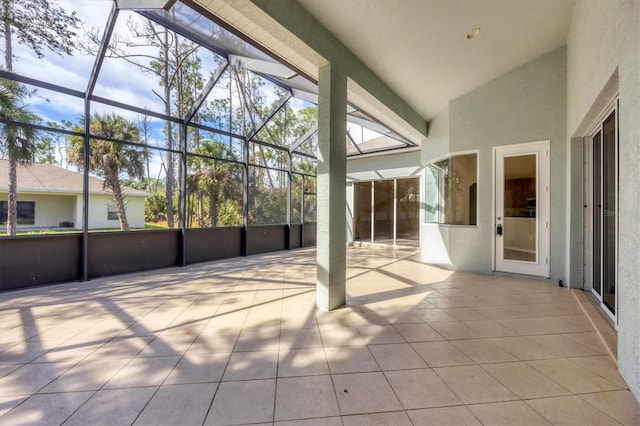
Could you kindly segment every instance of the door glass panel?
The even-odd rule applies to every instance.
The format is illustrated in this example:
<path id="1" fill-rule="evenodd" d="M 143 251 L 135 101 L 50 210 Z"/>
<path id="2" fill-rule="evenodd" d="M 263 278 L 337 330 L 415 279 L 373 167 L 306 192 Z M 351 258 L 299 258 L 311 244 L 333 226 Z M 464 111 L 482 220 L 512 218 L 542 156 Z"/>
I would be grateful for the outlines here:
<path id="1" fill-rule="evenodd" d="M 394 223 L 394 181 L 378 181 L 374 183 L 374 241 L 376 242 L 393 245 L 394 243 L 393 239 Z"/>
<path id="2" fill-rule="evenodd" d="M 602 227 L 602 252 L 603 302 L 608 309 L 615 314 L 615 310 L 616 248 L 616 184 L 617 180 L 616 171 L 616 134 L 615 111 L 603 122 L 602 159 L 603 188 L 602 195 L 603 212 Z"/>
<path id="3" fill-rule="evenodd" d="M 419 178 L 413 178 L 409 179 L 397 179 L 397 191 L 396 234 L 396 245 L 402 245 L 415 246 L 419 240 Z"/>
<path id="4" fill-rule="evenodd" d="M 355 182 L 354 187 L 354 241 L 371 242 L 371 207 L 372 205 L 371 194 L 372 182 Z"/>
<path id="5" fill-rule="evenodd" d="M 601 178 L 602 174 L 601 167 L 601 133 L 599 132 L 593 137 L 593 161 L 594 165 L 593 176 L 593 283 L 592 287 L 597 294 L 601 295 L 601 223 L 602 217 L 601 213 L 602 209 L 601 190 Z"/>
<path id="6" fill-rule="evenodd" d="M 537 191 L 536 170 L 537 163 L 536 154 L 504 157 L 504 189 L 503 250 L 503 259 L 510 260 L 536 262 L 536 243 L 537 239 L 536 214 L 536 195 Z"/>

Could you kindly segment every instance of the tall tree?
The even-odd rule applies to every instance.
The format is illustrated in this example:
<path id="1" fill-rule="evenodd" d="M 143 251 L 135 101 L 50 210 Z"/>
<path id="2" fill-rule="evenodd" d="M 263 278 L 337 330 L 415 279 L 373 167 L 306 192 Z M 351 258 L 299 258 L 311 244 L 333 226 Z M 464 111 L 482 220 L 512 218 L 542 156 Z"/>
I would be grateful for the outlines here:
<path id="1" fill-rule="evenodd" d="M 75 29 L 79 28 L 79 21 L 74 12 L 69 14 L 60 6 L 47 0 L 0 0 L 0 16 L 2 23 L 0 38 L 4 38 L 4 67 L 6 71 L 13 72 L 13 39 L 29 48 L 39 57 L 43 57 L 45 48 L 60 55 L 64 53 L 71 55 L 75 47 Z M 7 223 L 7 235 L 15 235 L 17 220 L 17 167 L 19 163 L 28 164 L 32 161 L 37 151 L 34 147 L 35 132 L 23 127 L 19 128 L 5 125 L 1 143 L 8 154 L 9 166 L 8 214 Z M 5 85 L 9 88 L 6 99 L 9 115 L 18 113 L 29 114 L 20 106 L 16 106 L 16 102 L 20 100 L 25 92 L 19 85 Z M 35 119 L 32 114 L 30 122 Z M 29 118 L 23 115 L 22 118 Z"/>
<path id="2" fill-rule="evenodd" d="M 120 229 L 124 231 L 129 230 L 129 225 L 126 215 L 126 206 L 123 179 L 127 176 L 132 179 L 144 179 L 148 150 L 131 145 L 109 141 L 100 138 L 138 143 L 140 142 L 139 132 L 135 123 L 115 114 L 105 114 L 93 113 L 90 119 L 90 134 L 89 171 L 98 174 L 103 180 L 103 186 L 111 195 L 114 206 L 120 225 Z M 68 161 L 82 168 L 84 155 L 84 138 L 79 136 L 69 136 L 69 142 Z M 85 125 L 81 122 L 76 131 L 82 131 Z"/>

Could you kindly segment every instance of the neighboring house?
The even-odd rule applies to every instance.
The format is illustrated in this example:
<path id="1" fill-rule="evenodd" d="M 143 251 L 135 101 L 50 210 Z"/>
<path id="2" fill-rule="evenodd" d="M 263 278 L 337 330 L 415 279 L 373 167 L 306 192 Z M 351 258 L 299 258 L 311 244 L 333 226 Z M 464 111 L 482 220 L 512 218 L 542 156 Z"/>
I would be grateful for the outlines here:
<path id="1" fill-rule="evenodd" d="M 37 229 L 67 227 L 78 229 L 82 228 L 83 191 L 83 173 L 69 170 L 50 164 L 34 163 L 28 166 L 19 165 L 17 171 L 18 193 L 18 229 Z M 101 179 L 89 176 L 89 229 L 104 228 L 118 228 L 119 224 L 110 193 L 104 189 Z M 145 226 L 144 219 L 145 200 L 149 193 L 128 187 L 124 187 L 127 216 L 130 228 L 141 228 Z M 6 224 L 7 217 L 8 175 L 8 160 L 0 160 L 0 224 Z"/>

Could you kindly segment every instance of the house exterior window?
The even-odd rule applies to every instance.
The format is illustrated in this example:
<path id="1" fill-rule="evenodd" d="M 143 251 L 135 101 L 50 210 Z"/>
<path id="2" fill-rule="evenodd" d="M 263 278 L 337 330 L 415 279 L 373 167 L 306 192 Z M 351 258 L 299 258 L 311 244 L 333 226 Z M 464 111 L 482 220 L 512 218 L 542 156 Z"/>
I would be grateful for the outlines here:
<path id="1" fill-rule="evenodd" d="M 35 225 L 35 202 L 17 201 L 17 225 Z M 6 224 L 8 215 L 8 201 L 0 201 L 0 224 Z"/>
<path id="2" fill-rule="evenodd" d="M 429 206 L 434 214 L 427 216 L 427 221 L 432 222 L 451 225 L 477 225 L 477 153 L 465 153 L 467 154 L 454 155 L 430 164 L 429 168 L 436 182 L 438 195 L 434 206 Z"/>
<path id="3" fill-rule="evenodd" d="M 118 218 L 115 207 L 111 204 L 108 204 L 107 207 L 107 220 L 118 220 Z"/>

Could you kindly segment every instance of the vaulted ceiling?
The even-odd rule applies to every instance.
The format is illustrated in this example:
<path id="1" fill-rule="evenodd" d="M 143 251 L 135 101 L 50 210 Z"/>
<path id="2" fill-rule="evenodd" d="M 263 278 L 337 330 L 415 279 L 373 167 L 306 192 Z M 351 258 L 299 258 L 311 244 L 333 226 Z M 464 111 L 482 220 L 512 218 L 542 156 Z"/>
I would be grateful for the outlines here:
<path id="1" fill-rule="evenodd" d="M 306 9 L 411 106 L 427 120 L 431 119 L 450 101 L 545 53 L 565 44 L 570 26 L 576 0 L 321 0 L 296 0 Z M 468 41 L 465 36 L 475 28 L 480 28 L 480 34 Z"/>

